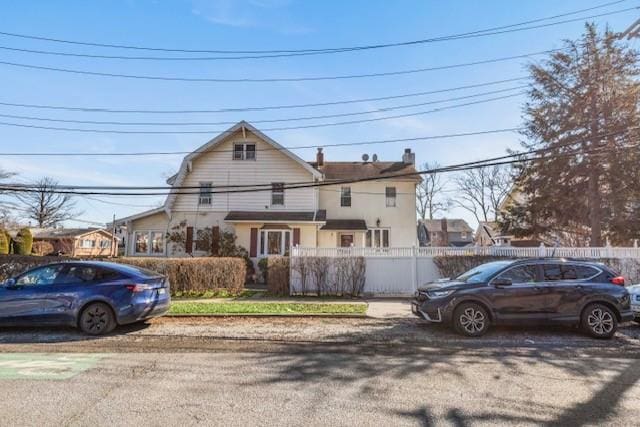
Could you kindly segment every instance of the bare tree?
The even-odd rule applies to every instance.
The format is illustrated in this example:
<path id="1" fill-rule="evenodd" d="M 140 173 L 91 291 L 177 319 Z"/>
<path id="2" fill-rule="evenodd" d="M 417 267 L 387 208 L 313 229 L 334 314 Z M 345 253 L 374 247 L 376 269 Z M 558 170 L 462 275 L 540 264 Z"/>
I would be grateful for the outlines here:
<path id="1" fill-rule="evenodd" d="M 71 219 L 81 213 L 75 211 L 75 203 L 69 194 L 63 194 L 56 192 L 57 182 L 50 177 L 45 177 L 32 184 L 29 188 L 32 191 L 19 193 L 15 194 L 19 201 L 24 205 L 26 214 L 28 218 L 35 220 L 39 227 L 51 227 L 56 225 L 63 221 Z"/>
<path id="2" fill-rule="evenodd" d="M 451 202 L 442 196 L 446 182 L 441 174 L 437 173 L 431 173 L 424 176 L 422 182 L 417 185 L 416 194 L 417 201 L 416 206 L 418 215 L 422 219 L 433 219 L 438 213 L 448 211 L 451 206 Z M 431 163 L 427 162 L 422 165 L 422 170 L 438 169 L 441 166 L 436 162 Z"/>
<path id="3" fill-rule="evenodd" d="M 485 221 L 496 221 L 499 211 L 500 205 L 508 194 L 512 185 L 512 178 L 509 171 L 506 167 L 499 165 L 474 169 L 465 171 L 455 179 L 458 191 L 458 197 L 453 201 L 456 205 L 472 213 L 478 222 Z"/>
<path id="4" fill-rule="evenodd" d="M 0 226 L 6 227 L 13 224 L 14 220 L 11 215 L 12 210 L 15 206 L 15 204 L 9 201 L 6 197 L 1 195 L 8 193 L 6 190 L 0 189 Z M 11 172 L 0 169 L 0 182 L 12 177 L 16 174 Z"/>

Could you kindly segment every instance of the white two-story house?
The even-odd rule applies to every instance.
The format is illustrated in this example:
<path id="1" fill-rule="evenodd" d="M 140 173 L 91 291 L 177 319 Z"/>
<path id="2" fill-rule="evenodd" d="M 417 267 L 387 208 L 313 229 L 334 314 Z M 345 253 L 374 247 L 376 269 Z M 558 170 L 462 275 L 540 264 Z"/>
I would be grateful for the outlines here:
<path id="1" fill-rule="evenodd" d="M 401 160 L 392 162 L 377 161 L 325 161 L 321 147 L 314 162 L 306 162 L 243 120 L 185 157 L 177 174 L 167 181 L 172 188 L 163 206 L 159 208 L 117 220 L 118 225 L 126 226 L 126 256 L 165 256 L 204 255 L 197 246 L 198 230 L 207 228 L 234 232 L 237 238 L 236 243 L 246 248 L 254 261 L 269 255 L 287 255 L 292 246 L 313 247 L 405 247 L 417 245 L 415 192 L 420 178 L 415 169 L 415 154 L 406 149 Z M 177 254 L 167 236 L 180 224 L 186 229 L 185 252 Z"/>

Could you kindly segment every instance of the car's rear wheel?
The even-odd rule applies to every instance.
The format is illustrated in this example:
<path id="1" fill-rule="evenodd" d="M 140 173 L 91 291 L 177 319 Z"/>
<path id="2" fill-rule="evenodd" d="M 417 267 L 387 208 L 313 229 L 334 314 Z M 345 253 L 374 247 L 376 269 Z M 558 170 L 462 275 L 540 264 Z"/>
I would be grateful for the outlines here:
<path id="1" fill-rule="evenodd" d="M 84 308 L 80 316 L 79 323 L 80 329 L 85 333 L 92 335 L 102 335 L 110 332 L 115 328 L 116 324 L 115 318 L 112 310 L 107 304 L 96 302 L 88 305 Z"/>
<path id="2" fill-rule="evenodd" d="M 595 303 L 587 306 L 583 312 L 581 319 L 581 325 L 583 330 L 589 335 L 595 338 L 607 339 L 612 337 L 616 332 L 618 323 L 616 315 L 613 310 L 603 304 Z"/>
<path id="3" fill-rule="evenodd" d="M 487 332 L 490 324 L 490 320 L 488 312 L 482 305 L 471 302 L 461 304 L 454 310 L 453 321 L 454 329 L 459 333 L 468 336 L 475 337 L 483 335 Z"/>

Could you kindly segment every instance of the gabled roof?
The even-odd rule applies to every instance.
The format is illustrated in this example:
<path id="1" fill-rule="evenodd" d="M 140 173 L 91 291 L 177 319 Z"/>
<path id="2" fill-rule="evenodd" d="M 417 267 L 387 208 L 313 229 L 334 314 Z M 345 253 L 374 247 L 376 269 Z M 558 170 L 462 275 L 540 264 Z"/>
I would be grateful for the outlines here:
<path id="1" fill-rule="evenodd" d="M 116 225 L 126 225 L 127 222 L 146 217 L 159 213 L 163 212 L 167 213 L 165 207 L 159 207 L 126 217 L 117 219 L 115 221 Z"/>
<path id="2" fill-rule="evenodd" d="M 351 180 L 377 178 L 384 178 L 389 176 L 409 174 L 416 174 L 397 177 L 395 180 L 420 181 L 421 177 L 417 172 L 413 164 L 401 162 L 385 162 L 381 161 L 369 162 L 353 161 L 349 162 L 345 161 L 325 161 L 323 165 L 318 167 L 316 162 L 309 162 L 312 166 L 320 171 L 324 174 L 326 180 Z"/>
<path id="3" fill-rule="evenodd" d="M 322 174 L 308 163 L 290 151 L 285 148 L 250 124 L 245 121 L 241 121 L 220 134 L 186 156 L 184 158 L 177 174 L 169 178 L 167 181 L 171 186 L 180 186 L 184 180 L 188 172 L 193 161 L 208 151 L 209 151 L 225 141 L 229 136 L 243 129 L 249 131 L 265 142 L 269 144 L 296 162 L 316 178 L 321 178 Z M 171 190 L 165 202 L 165 208 L 170 210 L 176 197 L 174 190 Z"/>
<path id="4" fill-rule="evenodd" d="M 473 230 L 464 219 L 447 219 L 447 232 L 466 232 L 470 233 L 474 231 Z M 442 219 L 426 219 L 421 221 L 429 232 L 435 232 L 442 231 Z"/>
<path id="5" fill-rule="evenodd" d="M 52 239 L 71 238 L 75 238 L 79 237 L 96 232 L 104 234 L 110 237 L 114 237 L 111 232 L 103 229 L 93 228 L 82 228 L 78 229 L 74 228 L 75 229 L 41 229 L 33 232 L 33 239 L 43 239 L 47 240 Z"/>

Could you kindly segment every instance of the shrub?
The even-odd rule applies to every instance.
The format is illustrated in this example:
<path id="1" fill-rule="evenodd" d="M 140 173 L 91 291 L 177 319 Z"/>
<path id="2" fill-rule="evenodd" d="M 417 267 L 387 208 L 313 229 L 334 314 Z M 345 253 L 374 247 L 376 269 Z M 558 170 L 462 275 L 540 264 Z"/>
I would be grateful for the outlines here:
<path id="1" fill-rule="evenodd" d="M 30 229 L 25 227 L 19 230 L 16 237 L 13 241 L 13 253 L 17 255 L 27 255 L 31 254 L 33 242 L 33 238 Z"/>
<path id="2" fill-rule="evenodd" d="M 202 258 L 121 258 L 115 259 L 116 262 L 146 268 L 167 276 L 171 284 L 171 293 L 199 293 L 207 291 L 215 291 L 226 290 L 233 294 L 240 294 L 244 289 L 246 273 L 246 266 L 244 260 L 239 258 L 204 257 Z"/>
<path id="3" fill-rule="evenodd" d="M 267 257 L 267 289 L 272 294 L 282 296 L 289 295 L 289 258 L 280 256 Z"/>
<path id="4" fill-rule="evenodd" d="M 9 236 L 8 235 L 4 229 L 0 229 L 0 255 L 4 255 L 9 254 L 10 240 Z"/>
<path id="5" fill-rule="evenodd" d="M 55 249 L 54 248 L 54 247 L 50 242 L 46 241 L 37 241 L 33 243 L 32 249 L 32 253 L 39 256 L 49 255 L 53 253 Z"/>
<path id="6" fill-rule="evenodd" d="M 260 282 L 265 283 L 267 282 L 268 270 L 268 258 L 261 258 L 258 262 L 258 267 L 260 271 L 260 275 L 259 280 Z"/>

